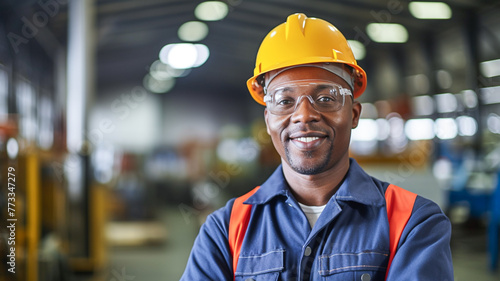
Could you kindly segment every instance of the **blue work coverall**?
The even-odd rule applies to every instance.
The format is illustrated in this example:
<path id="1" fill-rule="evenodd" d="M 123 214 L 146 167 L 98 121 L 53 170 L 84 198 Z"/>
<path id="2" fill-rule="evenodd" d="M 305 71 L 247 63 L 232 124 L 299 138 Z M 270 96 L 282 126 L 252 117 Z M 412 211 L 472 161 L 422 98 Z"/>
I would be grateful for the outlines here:
<path id="1" fill-rule="evenodd" d="M 256 192 L 244 202 L 253 205 L 251 217 L 242 246 L 234 280 L 303 280 L 380 281 L 385 280 L 386 270 L 389 257 L 389 228 L 384 193 L 389 184 L 376 179 L 366 174 L 354 159 L 350 159 L 350 166 L 347 176 L 336 193 L 331 198 L 312 229 L 305 215 L 294 198 L 284 177 L 281 165 Z M 417 195 L 411 216 L 401 236 L 387 279 L 391 281 L 412 280 L 410 281 L 431 280 L 448 281 L 453 280 L 453 271 L 450 247 L 451 226 L 449 221 L 437 204 Z M 195 241 L 184 273 L 181 280 L 185 281 L 206 280 L 233 280 L 232 258 L 228 243 L 228 226 L 234 198 L 225 206 L 208 216 Z"/>

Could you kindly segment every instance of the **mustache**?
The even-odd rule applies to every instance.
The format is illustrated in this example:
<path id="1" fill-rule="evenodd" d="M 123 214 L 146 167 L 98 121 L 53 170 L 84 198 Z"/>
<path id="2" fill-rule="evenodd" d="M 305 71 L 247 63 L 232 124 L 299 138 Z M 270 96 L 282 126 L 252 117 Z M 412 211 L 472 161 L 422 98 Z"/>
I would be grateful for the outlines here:
<path id="1" fill-rule="evenodd" d="M 301 124 L 288 129 L 288 135 L 296 134 L 301 133 L 314 132 L 318 132 L 326 135 L 330 135 L 331 133 L 327 130 L 319 126 L 307 124 Z"/>
<path id="2" fill-rule="evenodd" d="M 327 136 L 331 136 L 332 132 L 319 126 L 318 126 L 306 124 L 302 125 L 298 125 L 294 127 L 289 127 L 287 131 L 287 135 L 290 136 L 297 134 L 309 133 L 312 132 L 319 133 L 323 134 Z"/>

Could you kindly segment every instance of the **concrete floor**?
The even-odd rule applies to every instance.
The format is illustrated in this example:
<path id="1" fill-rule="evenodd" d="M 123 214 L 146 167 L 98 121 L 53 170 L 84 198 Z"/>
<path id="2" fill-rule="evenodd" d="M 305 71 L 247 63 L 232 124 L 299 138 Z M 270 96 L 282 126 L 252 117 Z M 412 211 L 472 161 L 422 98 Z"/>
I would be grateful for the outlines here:
<path id="1" fill-rule="evenodd" d="M 164 210 L 160 213 L 160 218 L 164 223 L 168 234 L 168 238 L 164 244 L 147 246 L 133 247 L 114 247 L 110 249 L 110 259 L 109 278 L 104 280 L 113 280 L 110 278 L 115 277 L 117 281 L 150 281 L 163 280 L 161 281 L 179 280 L 183 272 L 188 259 L 189 253 L 198 232 L 198 225 L 197 221 L 193 220 L 186 221 L 178 208 L 171 207 Z M 116 277 L 117 271 L 122 278 Z M 123 278 L 124 273 L 127 277 Z"/>
<path id="2" fill-rule="evenodd" d="M 487 250 L 487 241 L 486 228 L 480 224 L 476 223 L 477 224 L 465 224 L 453 227 L 451 247 L 454 266 L 455 277 L 455 281 L 465 281 L 469 280 L 480 281 L 496 281 L 500 280 L 500 268 L 495 272 L 491 272 L 489 269 L 489 260 Z"/>

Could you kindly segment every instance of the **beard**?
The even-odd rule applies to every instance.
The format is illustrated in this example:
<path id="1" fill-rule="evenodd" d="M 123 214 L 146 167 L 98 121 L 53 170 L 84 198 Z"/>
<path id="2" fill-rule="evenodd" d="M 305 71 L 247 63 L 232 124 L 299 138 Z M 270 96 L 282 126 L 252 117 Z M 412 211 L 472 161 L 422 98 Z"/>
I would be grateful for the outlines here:
<path id="1" fill-rule="evenodd" d="M 319 156 L 314 156 L 313 151 L 307 151 L 303 153 L 302 158 L 305 159 L 314 159 L 315 157 L 319 158 L 313 163 L 309 164 L 305 163 L 297 163 L 294 159 L 288 147 L 289 146 L 285 146 L 285 153 L 287 161 L 292 169 L 296 172 L 305 175 L 313 175 L 318 174 L 325 171 L 327 166 L 330 161 L 333 151 L 333 143 L 331 143 L 330 148 L 327 153 Z"/>

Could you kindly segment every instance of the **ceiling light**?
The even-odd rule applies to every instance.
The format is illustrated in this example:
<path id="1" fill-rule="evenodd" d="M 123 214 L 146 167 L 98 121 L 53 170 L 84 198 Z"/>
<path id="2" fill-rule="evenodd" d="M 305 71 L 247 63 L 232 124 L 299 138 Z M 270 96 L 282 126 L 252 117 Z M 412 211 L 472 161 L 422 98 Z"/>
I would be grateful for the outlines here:
<path id="1" fill-rule="evenodd" d="M 409 2 L 409 8 L 410 12 L 415 18 L 422 19 L 450 19 L 452 15 L 452 11 L 450 7 L 446 3 L 440 2 Z"/>
<path id="2" fill-rule="evenodd" d="M 489 78 L 497 76 L 500 76 L 500 59 L 496 59 L 496 60 L 487 61 L 483 62 L 480 63 L 480 68 L 481 72 L 485 77 Z"/>
<path id="3" fill-rule="evenodd" d="M 151 65 L 150 70 L 150 75 L 154 77 L 155 79 L 160 80 L 165 80 L 169 79 L 173 77 L 183 77 L 187 75 L 190 71 L 190 69 L 178 69 L 174 68 L 169 65 L 163 63 L 159 60 L 157 60 Z"/>
<path id="4" fill-rule="evenodd" d="M 175 68 L 181 69 L 192 68 L 197 58 L 197 51 L 193 44 L 175 44 L 170 48 L 168 48 L 167 58 L 165 62 L 160 55 L 160 60 L 163 62 L 173 66 Z"/>
<path id="5" fill-rule="evenodd" d="M 435 122 L 435 130 L 436 136 L 440 139 L 452 139 L 456 137 L 458 133 L 458 128 L 455 119 L 451 118 L 437 118 Z"/>
<path id="6" fill-rule="evenodd" d="M 145 88 L 154 93 L 165 93 L 169 91 L 174 87 L 175 83 L 175 79 L 171 78 L 166 80 L 158 80 L 148 74 L 144 78 L 143 83 Z"/>
<path id="7" fill-rule="evenodd" d="M 372 40 L 379 43 L 405 43 L 408 39 L 408 33 L 406 29 L 403 25 L 399 24 L 391 23 L 370 23 L 366 28 L 367 33 Z"/>
<path id="8" fill-rule="evenodd" d="M 181 40 L 186 41 L 194 42 L 203 40 L 208 34 L 208 27 L 205 23 L 198 21 L 190 21 L 183 24 L 182 24 L 178 30 L 178 36 Z"/>
<path id="9" fill-rule="evenodd" d="M 157 60 L 151 65 L 150 70 L 150 72 L 149 72 L 152 77 L 158 80 L 164 80 L 171 79 L 173 76 L 168 73 L 167 70 L 167 65 L 158 60 Z"/>
<path id="10" fill-rule="evenodd" d="M 422 119 L 412 119 L 408 120 L 405 124 L 405 133 L 409 140 L 426 140 L 433 139 L 435 135 L 434 130 L 434 121 L 429 118 L 424 118 Z"/>
<path id="11" fill-rule="evenodd" d="M 205 63 L 209 56 L 209 50 L 207 46 L 202 44 L 194 44 L 195 49 L 196 47 L 197 53 L 197 58 L 194 63 L 193 66 L 194 67 L 198 67 Z"/>
<path id="12" fill-rule="evenodd" d="M 495 134 L 500 134 L 500 116 L 494 113 L 490 113 L 487 118 L 487 127 L 489 131 Z"/>
<path id="13" fill-rule="evenodd" d="M 383 118 L 378 118 L 376 121 L 378 130 L 377 139 L 377 140 L 382 141 L 386 140 L 390 135 L 390 129 L 391 131 L 390 125 L 387 119 Z"/>
<path id="14" fill-rule="evenodd" d="M 475 91 L 468 89 L 469 90 L 464 90 L 461 92 L 463 100 L 464 105 L 469 108 L 474 108 L 477 106 L 478 102 L 477 96 Z"/>
<path id="15" fill-rule="evenodd" d="M 494 86 L 496 87 L 492 87 L 482 88 L 480 90 L 482 103 L 486 105 L 489 104 L 496 104 L 500 103 L 500 86 Z"/>
<path id="16" fill-rule="evenodd" d="M 365 57 L 366 53 L 366 49 L 364 45 L 360 42 L 356 40 L 347 40 L 354 54 L 356 60 L 361 60 Z"/>
<path id="17" fill-rule="evenodd" d="M 199 67 L 208 59 L 209 55 L 209 50 L 207 46 L 201 44 L 181 43 L 175 44 L 170 44 L 163 47 L 160 52 L 159 57 L 161 62 L 170 66 L 177 69 L 186 69 L 194 67 Z"/>
<path id="18" fill-rule="evenodd" d="M 7 154 L 10 159 L 14 159 L 18 156 L 19 150 L 19 145 L 16 139 L 14 138 L 10 138 L 7 142 L 6 146 Z"/>
<path id="19" fill-rule="evenodd" d="M 358 125 L 356 129 L 352 130 L 352 140 L 355 141 L 372 141 L 377 140 L 378 132 L 378 125 L 376 121 L 372 119 L 359 119 Z"/>
<path id="20" fill-rule="evenodd" d="M 207 1 L 201 3 L 196 7 L 194 12 L 196 17 L 200 20 L 209 21 L 216 21 L 221 20 L 227 16 L 228 12 L 228 7 L 225 3 L 218 1 Z"/>
<path id="21" fill-rule="evenodd" d="M 423 96 L 419 96 L 413 97 L 411 101 L 412 109 L 414 114 L 420 116 L 429 115 L 433 114 L 435 110 L 434 107 L 434 101 L 431 96 L 425 95 Z"/>
<path id="22" fill-rule="evenodd" d="M 436 73 L 436 77 L 437 83 L 441 89 L 446 89 L 450 88 L 453 84 L 453 80 L 452 76 L 449 71 L 443 70 L 438 70 Z"/>
<path id="23" fill-rule="evenodd" d="M 443 94 L 439 94 L 434 96 L 436 100 L 437 106 L 437 111 L 440 113 L 446 113 L 453 112 L 457 110 L 458 106 L 457 98 L 453 94 L 449 93 L 445 93 Z"/>
<path id="24" fill-rule="evenodd" d="M 405 123 L 402 117 L 398 113 L 392 112 L 387 117 L 390 127 L 390 132 L 389 137 L 386 142 L 389 144 L 389 148 L 392 152 L 399 153 L 405 150 L 408 143 L 408 141 L 404 131 L 404 125 Z"/>
<path id="25" fill-rule="evenodd" d="M 459 116 L 456 120 L 458 127 L 458 129 L 459 135 L 464 136 L 472 136 L 476 134 L 478 130 L 478 126 L 477 121 L 473 117 L 467 116 Z"/>

